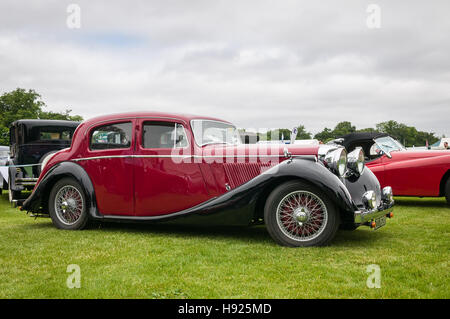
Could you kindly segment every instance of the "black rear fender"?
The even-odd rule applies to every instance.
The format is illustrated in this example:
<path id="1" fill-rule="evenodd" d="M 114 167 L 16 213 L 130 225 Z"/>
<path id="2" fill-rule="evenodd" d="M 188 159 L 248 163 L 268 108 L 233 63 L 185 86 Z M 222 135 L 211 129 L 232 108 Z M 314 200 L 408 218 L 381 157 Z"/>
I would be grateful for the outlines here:
<path id="1" fill-rule="evenodd" d="M 65 177 L 70 177 L 77 181 L 81 185 L 86 196 L 86 206 L 91 216 L 97 216 L 95 193 L 92 182 L 84 169 L 78 164 L 71 162 L 62 162 L 55 165 L 50 169 L 36 186 L 31 195 L 24 203 L 22 209 L 30 212 L 48 214 L 48 200 L 50 192 L 56 182 Z"/>

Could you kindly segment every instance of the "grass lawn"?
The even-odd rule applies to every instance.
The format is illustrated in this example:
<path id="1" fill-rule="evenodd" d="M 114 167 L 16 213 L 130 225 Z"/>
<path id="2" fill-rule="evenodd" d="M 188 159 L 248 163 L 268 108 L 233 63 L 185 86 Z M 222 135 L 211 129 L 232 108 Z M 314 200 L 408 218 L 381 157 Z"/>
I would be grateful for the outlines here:
<path id="1" fill-rule="evenodd" d="M 0 298 L 450 298 L 450 231 L 450 209 L 442 199 L 396 198 L 395 218 L 387 221 L 388 225 L 374 232 L 364 226 L 355 231 L 339 231 L 331 246 L 320 248 L 286 248 L 276 245 L 262 226 L 250 228 L 197 228 L 168 225 L 104 224 L 99 228 L 80 231 L 61 231 L 52 226 L 50 219 L 34 219 L 9 206 L 6 193 L 0 197 Z M 78 264 L 81 269 L 81 288 L 68 289 L 66 284 L 68 264 Z M 381 288 L 368 289 L 366 267 L 377 263 L 381 269 Z"/>

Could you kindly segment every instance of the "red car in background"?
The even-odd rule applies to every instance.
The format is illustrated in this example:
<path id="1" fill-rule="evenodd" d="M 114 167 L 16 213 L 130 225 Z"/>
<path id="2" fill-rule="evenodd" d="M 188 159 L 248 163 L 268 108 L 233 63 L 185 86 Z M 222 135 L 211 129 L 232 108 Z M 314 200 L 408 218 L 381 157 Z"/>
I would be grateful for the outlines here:
<path id="1" fill-rule="evenodd" d="M 361 147 L 366 155 L 365 164 L 377 177 L 382 187 L 386 185 L 391 185 L 394 195 L 407 196 L 432 197 L 445 197 L 450 205 L 450 150 L 408 150 L 399 142 L 388 134 L 375 132 L 363 132 L 359 133 L 352 133 L 341 137 L 333 142 L 343 145 L 349 153 L 356 148 Z"/>

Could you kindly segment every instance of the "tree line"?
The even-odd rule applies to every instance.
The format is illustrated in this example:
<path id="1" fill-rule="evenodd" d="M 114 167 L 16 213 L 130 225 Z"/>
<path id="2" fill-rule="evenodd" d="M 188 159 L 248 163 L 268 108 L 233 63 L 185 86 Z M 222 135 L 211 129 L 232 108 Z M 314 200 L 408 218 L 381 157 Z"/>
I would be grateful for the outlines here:
<path id="1" fill-rule="evenodd" d="M 351 122 L 347 121 L 340 122 L 332 129 L 326 127 L 321 131 L 314 135 L 305 129 L 304 125 L 300 125 L 297 127 L 298 133 L 296 139 L 311 139 L 313 138 L 325 143 L 347 134 L 357 132 L 374 132 L 387 133 L 395 138 L 407 147 L 418 146 L 424 146 L 428 142 L 429 146 L 441 139 L 432 132 L 421 131 L 412 126 L 408 126 L 405 124 L 392 120 L 376 124 L 375 128 L 367 128 L 357 129 Z M 282 139 L 289 140 L 291 135 L 291 130 L 287 129 L 278 129 L 259 134 L 260 140 Z"/>
<path id="2" fill-rule="evenodd" d="M 9 145 L 9 128 L 12 122 L 21 119 L 49 119 L 62 120 L 83 121 L 82 117 L 78 115 L 71 115 L 72 110 L 68 109 L 64 112 L 59 112 L 45 111 L 46 105 L 41 99 L 41 95 L 31 89 L 27 90 L 19 88 L 10 92 L 3 93 L 0 97 L 0 145 Z M 314 135 L 306 130 L 305 125 L 299 125 L 297 128 L 298 133 L 296 139 L 316 139 L 325 143 L 329 141 L 344 135 L 355 132 L 379 132 L 386 133 L 394 137 L 406 146 L 424 146 L 427 142 L 431 145 L 440 139 L 432 132 L 421 131 L 412 126 L 408 126 L 393 120 L 384 122 L 379 123 L 373 128 L 369 128 L 357 129 L 351 122 L 347 121 L 340 122 L 332 129 L 326 127 L 320 132 Z M 263 133 L 258 133 L 260 140 L 282 139 L 289 140 L 291 135 L 291 129 L 283 128 Z"/>
<path id="3" fill-rule="evenodd" d="M 3 93 L 0 97 L 0 145 L 9 145 L 9 127 L 14 121 L 22 119 L 47 119 L 60 120 L 83 121 L 82 117 L 78 115 L 71 115 L 72 110 L 66 108 L 65 112 L 56 112 L 43 110 L 48 106 L 41 100 L 41 95 L 31 89 L 27 91 L 26 89 L 18 88 L 10 92 Z"/>

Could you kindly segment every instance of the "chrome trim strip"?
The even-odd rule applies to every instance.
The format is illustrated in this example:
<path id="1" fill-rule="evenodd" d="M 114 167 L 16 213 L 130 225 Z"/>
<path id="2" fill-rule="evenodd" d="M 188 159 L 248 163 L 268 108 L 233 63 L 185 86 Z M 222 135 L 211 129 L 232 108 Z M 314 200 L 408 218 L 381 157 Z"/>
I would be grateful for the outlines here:
<path id="1" fill-rule="evenodd" d="M 114 158 L 173 158 L 214 158 L 268 158 L 275 157 L 282 158 L 285 156 L 279 155 L 239 155 L 233 156 L 223 155 L 225 156 L 219 155 L 207 155 L 203 156 L 199 155 L 110 155 L 106 156 L 97 156 L 82 158 L 78 158 L 72 159 L 73 162 L 99 159 Z M 308 157 L 312 155 L 298 155 L 294 157 Z"/>

